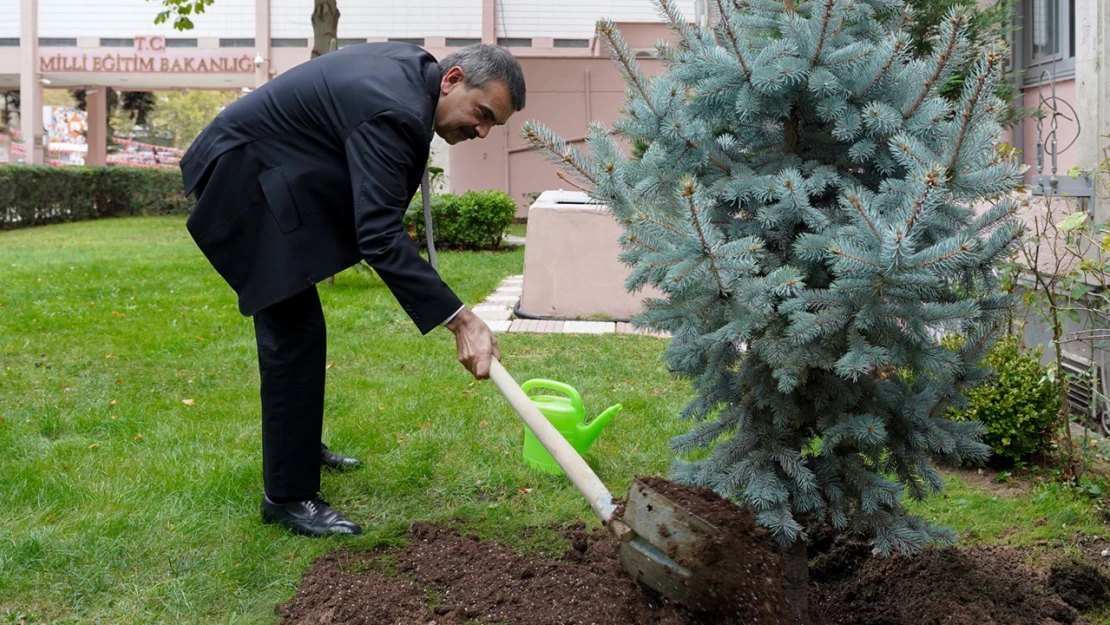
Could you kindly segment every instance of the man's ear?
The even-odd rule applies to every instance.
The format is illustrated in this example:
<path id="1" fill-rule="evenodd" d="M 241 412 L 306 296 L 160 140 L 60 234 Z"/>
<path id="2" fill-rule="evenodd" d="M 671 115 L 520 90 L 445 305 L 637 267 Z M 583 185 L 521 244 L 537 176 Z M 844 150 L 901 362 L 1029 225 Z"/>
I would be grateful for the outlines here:
<path id="1" fill-rule="evenodd" d="M 461 67 L 455 66 L 450 69 L 447 73 L 443 75 L 441 82 L 441 94 L 446 95 L 456 88 L 464 84 L 465 78 L 465 73 Z"/>

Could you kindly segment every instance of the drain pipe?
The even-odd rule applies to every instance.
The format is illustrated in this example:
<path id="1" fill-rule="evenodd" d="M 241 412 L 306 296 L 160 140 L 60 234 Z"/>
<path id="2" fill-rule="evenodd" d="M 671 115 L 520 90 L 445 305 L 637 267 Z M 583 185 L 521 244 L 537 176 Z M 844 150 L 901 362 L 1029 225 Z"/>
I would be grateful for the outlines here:
<path id="1" fill-rule="evenodd" d="M 427 244 L 429 259 L 432 266 L 438 271 L 436 253 L 434 243 L 430 196 L 430 173 L 427 165 L 421 181 L 421 192 L 423 205 Z"/>

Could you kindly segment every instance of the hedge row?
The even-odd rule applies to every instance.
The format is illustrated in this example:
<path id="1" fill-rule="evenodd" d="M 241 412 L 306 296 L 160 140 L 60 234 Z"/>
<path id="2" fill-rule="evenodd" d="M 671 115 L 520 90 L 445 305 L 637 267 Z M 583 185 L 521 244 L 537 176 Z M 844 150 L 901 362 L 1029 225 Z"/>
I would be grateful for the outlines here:
<path id="1" fill-rule="evenodd" d="M 16 165 L 0 165 L 0 230 L 121 216 L 188 214 L 194 203 L 182 194 L 182 178 L 179 170 L 112 167 L 59 167 Z M 473 250 L 497 248 L 515 213 L 515 204 L 509 195 L 500 191 L 468 192 L 461 195 L 440 194 L 433 197 L 433 220 L 437 248 Z M 406 213 L 405 222 L 410 234 L 422 246 L 425 241 L 422 199 L 418 192 Z"/>
<path id="2" fill-rule="evenodd" d="M 504 233 L 513 220 L 516 210 L 515 202 L 507 193 L 498 190 L 480 191 L 468 191 L 460 195 L 438 194 L 432 197 L 432 217 L 435 245 L 437 249 L 468 250 L 478 250 L 495 249 L 500 246 Z M 419 191 L 411 203 L 404 220 L 410 235 L 422 247 L 426 246 L 426 239 L 422 197 Z"/>
<path id="3" fill-rule="evenodd" d="M 193 203 L 183 195 L 181 173 L 175 169 L 149 169 L 114 167 L 60 167 L 17 165 L 2 165 L 0 169 L 0 229 L 12 229 L 54 223 L 86 220 L 118 216 L 188 214 Z"/>

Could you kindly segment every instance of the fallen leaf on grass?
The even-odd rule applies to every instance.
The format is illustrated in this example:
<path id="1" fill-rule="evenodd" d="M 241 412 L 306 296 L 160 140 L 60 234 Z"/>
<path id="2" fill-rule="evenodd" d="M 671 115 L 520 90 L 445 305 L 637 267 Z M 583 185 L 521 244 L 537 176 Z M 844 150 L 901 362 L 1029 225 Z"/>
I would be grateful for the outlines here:
<path id="1" fill-rule="evenodd" d="M 33 418 L 29 418 L 25 420 L 25 424 L 30 424 L 36 421 Z"/>
<path id="2" fill-rule="evenodd" d="M 114 310 L 110 313 L 114 316 L 119 317 L 125 317 L 125 314 L 117 311 L 114 311 Z"/>
<path id="3" fill-rule="evenodd" d="M 66 392 L 70 392 L 74 390 L 74 387 L 64 386 L 63 387 L 63 391 Z"/>
<path id="4" fill-rule="evenodd" d="M 114 399 L 110 401 L 108 405 L 111 407 L 113 407 L 117 404 L 117 400 L 114 400 Z"/>
<path id="5" fill-rule="evenodd" d="M 110 359 L 115 357 L 115 355 L 114 353 L 110 353 L 105 356 L 105 359 Z"/>
<path id="6" fill-rule="evenodd" d="M 523 487 L 518 489 L 521 495 L 522 494 L 527 494 L 531 493 L 533 489 L 529 488 L 523 488 Z"/>
<path id="7" fill-rule="evenodd" d="M 139 442 L 140 442 L 144 439 L 143 438 L 141 434 L 135 436 L 134 441 Z"/>
<path id="8" fill-rule="evenodd" d="M 431 427 L 431 423 L 430 421 L 426 421 L 420 426 L 422 430 L 427 430 Z"/>
<path id="9" fill-rule="evenodd" d="M 325 370 L 329 370 L 335 367 L 336 365 L 336 363 L 334 362 L 330 362 L 325 368 Z"/>
<path id="10" fill-rule="evenodd" d="M 399 434 L 395 434 L 398 443 L 399 442 L 403 442 L 406 438 L 406 437 Z"/>
<path id="11" fill-rule="evenodd" d="M 91 301 L 87 303 L 89 307 L 93 307 L 95 306 L 95 302 Z"/>
<path id="12" fill-rule="evenodd" d="M 87 449 L 92 450 L 99 448 L 99 444 L 95 443 L 88 445 Z"/>
<path id="13" fill-rule="evenodd" d="M 193 399 L 185 399 L 181 400 L 184 405 L 191 406 L 195 406 L 197 402 Z"/>
<path id="14" fill-rule="evenodd" d="M 481 420 L 478 425 L 483 428 L 488 426 L 489 425 L 488 421 L 484 420 Z"/>

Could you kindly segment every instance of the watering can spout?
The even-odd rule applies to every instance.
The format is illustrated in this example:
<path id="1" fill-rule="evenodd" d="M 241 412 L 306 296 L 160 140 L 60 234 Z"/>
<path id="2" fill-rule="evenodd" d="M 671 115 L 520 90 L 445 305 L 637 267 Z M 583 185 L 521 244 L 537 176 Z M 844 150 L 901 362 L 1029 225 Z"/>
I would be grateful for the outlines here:
<path id="1" fill-rule="evenodd" d="M 582 437 L 587 446 L 593 443 L 612 418 L 622 410 L 622 404 L 616 404 L 605 411 L 589 423 L 580 426 Z"/>

